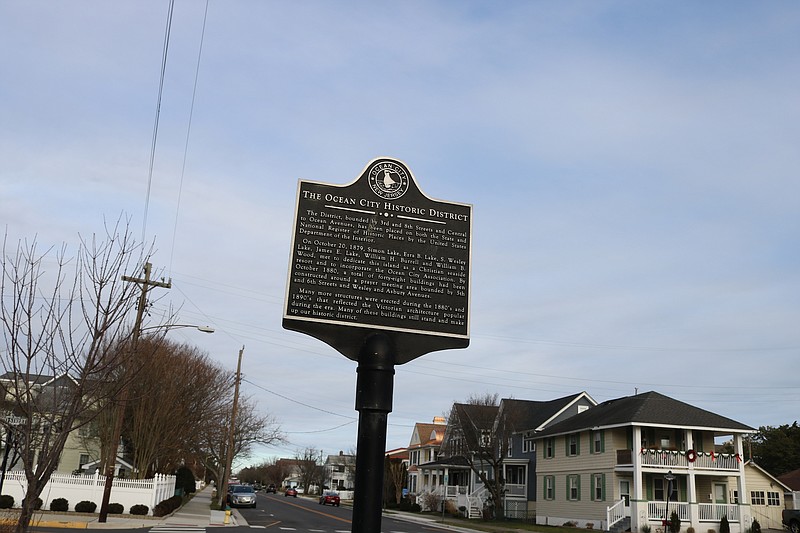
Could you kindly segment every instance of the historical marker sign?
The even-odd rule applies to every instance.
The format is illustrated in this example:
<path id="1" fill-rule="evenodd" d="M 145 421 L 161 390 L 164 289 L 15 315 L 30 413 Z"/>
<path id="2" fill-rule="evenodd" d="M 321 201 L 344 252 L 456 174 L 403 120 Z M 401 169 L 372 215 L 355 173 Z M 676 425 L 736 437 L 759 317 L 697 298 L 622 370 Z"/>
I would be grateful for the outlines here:
<path id="1" fill-rule="evenodd" d="M 350 184 L 341 186 L 301 180 L 298 186 L 297 203 L 283 321 L 284 328 L 303 332 L 323 340 L 351 359 L 357 360 L 365 334 L 372 330 L 387 332 L 396 344 L 399 365 L 430 351 L 466 347 L 469 342 L 469 308 L 472 211 L 470 205 L 432 200 L 422 193 L 409 169 L 400 160 L 379 158 L 369 163 L 359 178 Z"/>

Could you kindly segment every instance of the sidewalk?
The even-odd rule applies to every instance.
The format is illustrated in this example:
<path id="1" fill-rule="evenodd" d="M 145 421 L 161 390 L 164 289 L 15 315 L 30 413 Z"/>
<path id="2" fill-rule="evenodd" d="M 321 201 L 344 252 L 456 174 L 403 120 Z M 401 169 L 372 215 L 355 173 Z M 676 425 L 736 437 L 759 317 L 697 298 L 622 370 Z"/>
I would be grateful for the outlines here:
<path id="1" fill-rule="evenodd" d="M 98 514 L 79 514 L 75 513 L 53 514 L 36 514 L 31 524 L 35 527 L 48 527 L 82 529 L 119 529 L 165 527 L 228 527 L 244 525 L 248 525 L 237 509 L 232 509 L 227 524 L 225 522 L 225 511 L 210 511 L 212 491 L 212 486 L 206 486 L 194 495 L 190 501 L 170 515 L 165 517 L 140 516 L 126 515 L 109 515 L 105 523 L 98 522 Z"/>

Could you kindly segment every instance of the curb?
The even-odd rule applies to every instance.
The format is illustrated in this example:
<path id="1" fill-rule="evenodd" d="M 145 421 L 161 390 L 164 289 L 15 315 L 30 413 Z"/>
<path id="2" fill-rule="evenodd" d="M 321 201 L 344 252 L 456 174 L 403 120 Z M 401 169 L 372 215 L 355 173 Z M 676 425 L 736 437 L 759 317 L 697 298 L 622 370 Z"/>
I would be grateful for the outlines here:
<path id="1" fill-rule="evenodd" d="M 32 520 L 30 525 L 34 527 L 64 528 L 73 529 L 88 529 L 88 522 L 72 521 L 63 521 L 41 520 Z"/>

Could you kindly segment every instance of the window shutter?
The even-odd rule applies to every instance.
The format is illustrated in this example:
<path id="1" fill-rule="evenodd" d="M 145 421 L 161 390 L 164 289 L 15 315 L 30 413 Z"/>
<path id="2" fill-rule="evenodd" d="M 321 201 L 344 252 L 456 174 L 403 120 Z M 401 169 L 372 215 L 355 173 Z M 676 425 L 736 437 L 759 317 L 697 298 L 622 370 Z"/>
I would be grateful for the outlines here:
<path id="1" fill-rule="evenodd" d="M 603 431 L 601 431 L 600 436 L 600 442 L 601 452 L 604 452 L 605 450 L 604 442 L 605 432 Z"/>
<path id="2" fill-rule="evenodd" d="M 570 483 L 570 476 L 566 474 L 565 479 L 566 499 L 566 501 L 570 501 L 570 488 L 571 490 Z"/>
<path id="3" fill-rule="evenodd" d="M 604 472 L 601 476 L 601 484 L 602 482 L 601 491 L 601 497 L 602 501 L 606 501 L 606 475 Z"/>
<path id="4" fill-rule="evenodd" d="M 576 478 L 577 484 L 577 500 L 580 501 L 581 499 L 581 476 L 577 474 Z"/>

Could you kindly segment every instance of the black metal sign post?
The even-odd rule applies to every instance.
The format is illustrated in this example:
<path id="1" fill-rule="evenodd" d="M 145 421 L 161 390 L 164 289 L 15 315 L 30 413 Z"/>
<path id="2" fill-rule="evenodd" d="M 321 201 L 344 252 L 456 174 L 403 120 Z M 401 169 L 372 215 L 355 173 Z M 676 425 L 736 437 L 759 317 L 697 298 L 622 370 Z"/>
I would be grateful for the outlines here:
<path id="1" fill-rule="evenodd" d="M 388 336 L 382 333 L 375 333 L 368 338 L 360 355 L 357 371 L 356 406 L 359 416 L 355 479 L 355 486 L 352 533 L 361 533 L 381 531 L 384 461 L 388 415 L 392 408 L 394 368 L 394 351 Z"/>
<path id="2" fill-rule="evenodd" d="M 282 327 L 317 337 L 357 363 L 356 406 L 359 417 L 352 533 L 372 533 L 380 531 L 387 418 L 392 409 L 394 367 L 433 351 L 468 347 L 469 341 L 469 306 L 472 206 L 433 200 L 422 193 L 408 168 L 398 160 L 381 157 L 370 162 L 356 181 L 342 186 L 300 180 Z"/>

